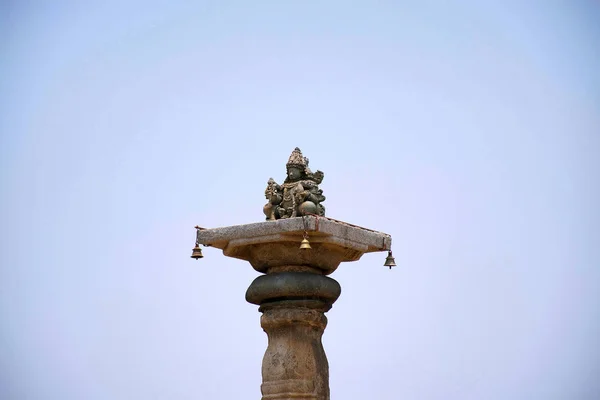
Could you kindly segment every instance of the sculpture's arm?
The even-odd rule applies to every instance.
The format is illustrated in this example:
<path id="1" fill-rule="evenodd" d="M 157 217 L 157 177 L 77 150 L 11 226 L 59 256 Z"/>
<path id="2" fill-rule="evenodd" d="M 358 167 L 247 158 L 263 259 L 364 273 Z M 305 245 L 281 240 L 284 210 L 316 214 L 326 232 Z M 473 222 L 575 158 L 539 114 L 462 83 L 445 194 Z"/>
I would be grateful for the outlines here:
<path id="1" fill-rule="evenodd" d="M 321 202 L 325 200 L 324 196 L 315 194 L 316 193 L 308 192 L 307 193 L 306 200 L 310 201 L 316 204 L 318 204 Z"/>

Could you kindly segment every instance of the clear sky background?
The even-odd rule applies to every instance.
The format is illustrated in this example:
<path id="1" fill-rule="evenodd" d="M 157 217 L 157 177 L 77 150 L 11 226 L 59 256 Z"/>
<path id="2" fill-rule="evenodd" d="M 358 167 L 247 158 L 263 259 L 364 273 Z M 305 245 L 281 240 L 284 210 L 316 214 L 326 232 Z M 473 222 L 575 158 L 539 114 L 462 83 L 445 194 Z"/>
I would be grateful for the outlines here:
<path id="1" fill-rule="evenodd" d="M 325 206 L 330 217 L 392 234 L 397 269 L 383 268 L 385 253 L 366 254 L 359 262 L 344 264 L 331 276 L 342 284 L 342 295 L 328 315 L 329 324 L 323 339 L 329 360 L 332 399 L 545 399 L 600 399 L 600 160 L 600 4 L 595 1 L 527 1 L 415 2 L 303 1 L 123 2 L 3 1 L 0 7 L 0 222 L 0 398 L 4 400 L 235 399 L 260 398 L 260 367 L 267 340 L 260 327 L 257 307 L 244 301 L 245 289 L 258 274 L 247 264 L 208 247 L 201 261 L 190 260 L 197 225 L 215 227 L 262 221 L 265 185 L 269 177 L 282 182 L 289 153 L 298 145 L 316 169 L 324 171 Z"/>

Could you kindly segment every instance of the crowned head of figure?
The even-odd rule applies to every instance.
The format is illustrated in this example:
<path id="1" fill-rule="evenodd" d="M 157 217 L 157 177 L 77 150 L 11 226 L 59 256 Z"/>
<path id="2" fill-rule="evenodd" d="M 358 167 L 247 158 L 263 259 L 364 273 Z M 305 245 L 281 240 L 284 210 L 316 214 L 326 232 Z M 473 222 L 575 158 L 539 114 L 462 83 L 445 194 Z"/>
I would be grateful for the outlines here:
<path id="1" fill-rule="evenodd" d="M 301 151 L 297 146 L 291 154 L 288 161 L 286 165 L 287 171 L 287 175 L 286 182 L 294 182 L 299 180 L 306 176 L 307 173 L 309 160 L 303 156 Z"/>

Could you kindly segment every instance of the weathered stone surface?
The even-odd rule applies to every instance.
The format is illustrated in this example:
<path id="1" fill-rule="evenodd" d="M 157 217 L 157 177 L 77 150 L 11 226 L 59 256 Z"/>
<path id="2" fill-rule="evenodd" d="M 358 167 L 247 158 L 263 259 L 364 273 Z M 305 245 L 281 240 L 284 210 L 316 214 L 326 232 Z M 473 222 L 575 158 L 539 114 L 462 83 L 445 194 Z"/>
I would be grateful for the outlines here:
<path id="1" fill-rule="evenodd" d="M 266 273 L 271 269 L 291 265 L 306 265 L 320 270 L 327 275 L 333 272 L 341 262 L 358 260 L 365 253 L 391 249 L 391 237 L 387 234 L 363 228 L 325 217 L 308 216 L 301 218 L 292 218 L 220 228 L 197 230 L 197 242 L 222 249 L 225 255 L 249 261 L 256 270 Z M 306 229 L 312 249 L 308 251 L 300 250 L 299 245 Z"/>
<path id="2" fill-rule="evenodd" d="M 329 367 L 321 339 L 328 320 L 322 312 L 305 308 L 275 308 L 265 309 L 261 321 L 261 325 L 268 336 L 269 342 L 263 361 L 262 370 L 263 382 L 261 389 L 263 395 L 262 399 L 294 399 L 329 400 Z"/>

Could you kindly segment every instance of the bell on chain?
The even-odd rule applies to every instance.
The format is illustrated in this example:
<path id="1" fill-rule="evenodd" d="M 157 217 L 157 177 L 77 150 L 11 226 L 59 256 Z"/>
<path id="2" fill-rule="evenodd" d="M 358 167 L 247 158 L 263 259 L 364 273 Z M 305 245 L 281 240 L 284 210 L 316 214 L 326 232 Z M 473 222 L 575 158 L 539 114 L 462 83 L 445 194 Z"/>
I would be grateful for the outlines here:
<path id="1" fill-rule="evenodd" d="M 385 266 L 389 267 L 391 270 L 391 268 L 396 266 L 395 260 L 393 256 L 392 257 L 392 253 L 391 249 L 388 253 L 388 255 L 386 258 L 384 265 Z"/>
<path id="2" fill-rule="evenodd" d="M 197 260 L 200 258 L 203 258 L 202 252 L 200 247 L 198 243 L 196 243 L 192 253 L 191 258 L 193 258 Z"/>
<path id="3" fill-rule="evenodd" d="M 311 249 L 311 247 L 308 239 L 308 235 L 306 234 L 305 234 L 303 239 L 301 242 L 300 249 Z"/>

